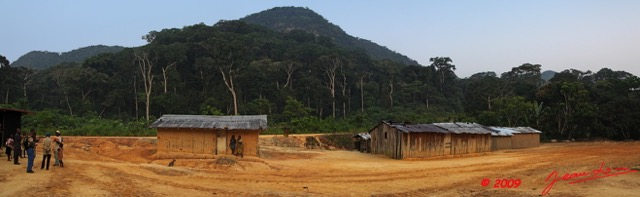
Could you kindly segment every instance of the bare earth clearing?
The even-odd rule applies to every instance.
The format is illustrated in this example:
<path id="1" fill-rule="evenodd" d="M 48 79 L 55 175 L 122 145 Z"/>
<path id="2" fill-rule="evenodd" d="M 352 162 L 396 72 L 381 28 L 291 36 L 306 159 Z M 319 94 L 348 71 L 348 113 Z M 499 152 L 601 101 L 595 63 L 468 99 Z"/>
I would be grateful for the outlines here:
<path id="1" fill-rule="evenodd" d="M 41 149 L 38 149 L 33 174 L 26 174 L 26 159 L 21 159 L 21 166 L 5 160 L 0 160 L 0 196 L 373 196 L 539 196 L 550 181 L 544 182 L 552 171 L 557 171 L 560 177 L 566 173 L 591 172 L 600 168 L 602 161 L 605 168 L 620 168 L 637 169 L 640 164 L 640 142 L 585 142 L 544 144 L 537 148 L 500 151 L 481 154 L 458 156 L 416 161 L 395 160 L 380 156 L 352 151 L 307 149 L 260 145 L 262 158 L 250 157 L 241 158 L 194 155 L 160 154 L 155 151 L 155 138 L 65 137 L 65 168 L 53 167 L 48 171 L 40 170 Z M 548 196 L 640 196 L 640 171 L 573 184 L 563 181 L 556 182 Z M 518 188 L 494 188 L 495 179 L 520 179 L 522 183 Z M 166 167 L 172 158 L 178 158 L 174 167 Z M 481 183 L 487 177 L 490 181 L 489 185 L 483 187 Z M 261 136 L 261 140 L 271 140 L 272 136 Z"/>

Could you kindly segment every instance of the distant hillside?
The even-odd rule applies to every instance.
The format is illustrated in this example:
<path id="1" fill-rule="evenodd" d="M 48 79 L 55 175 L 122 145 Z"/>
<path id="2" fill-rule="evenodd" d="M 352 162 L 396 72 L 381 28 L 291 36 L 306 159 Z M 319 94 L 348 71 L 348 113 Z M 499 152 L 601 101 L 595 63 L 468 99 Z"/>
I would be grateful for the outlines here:
<path id="1" fill-rule="evenodd" d="M 248 23 L 264 26 L 277 31 L 286 32 L 294 30 L 301 30 L 315 34 L 317 36 L 325 36 L 333 39 L 338 47 L 354 50 L 363 49 L 374 59 L 378 60 L 385 59 L 389 59 L 393 61 L 409 65 L 417 65 L 418 63 L 414 60 L 368 40 L 357 38 L 347 34 L 338 26 L 331 23 L 322 16 L 307 8 L 295 7 L 277 7 L 250 15 L 240 19 Z"/>
<path id="2" fill-rule="evenodd" d="M 545 71 L 541 73 L 541 78 L 546 81 L 548 81 L 554 77 L 557 72 L 549 70 Z"/>
<path id="3" fill-rule="evenodd" d="M 26 54 L 22 56 L 15 61 L 11 63 L 11 67 L 26 67 L 36 69 L 42 69 L 46 68 L 65 62 L 82 62 L 88 58 L 99 54 L 106 53 L 113 53 L 121 51 L 125 48 L 124 47 L 118 46 L 110 46 L 98 45 L 96 46 L 92 46 L 80 48 L 69 52 L 65 52 L 60 54 L 55 52 L 41 51 L 33 51 Z"/>

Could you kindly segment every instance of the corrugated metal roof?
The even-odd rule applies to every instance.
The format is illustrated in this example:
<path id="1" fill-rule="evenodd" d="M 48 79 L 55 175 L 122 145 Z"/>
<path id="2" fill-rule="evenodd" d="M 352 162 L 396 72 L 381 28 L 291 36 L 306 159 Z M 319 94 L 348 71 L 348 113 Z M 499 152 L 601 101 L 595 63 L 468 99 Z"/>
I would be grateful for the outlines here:
<path id="1" fill-rule="evenodd" d="M 530 127 L 512 127 L 514 128 L 510 128 L 517 131 L 520 133 L 542 133 L 541 131 L 534 129 Z"/>
<path id="2" fill-rule="evenodd" d="M 355 137 L 359 137 L 365 140 L 367 140 L 371 139 L 371 135 L 368 133 L 359 133 L 353 136 Z"/>
<path id="3" fill-rule="evenodd" d="M 489 127 L 490 129 L 495 131 L 496 132 L 492 132 L 492 136 L 511 136 L 515 134 L 519 134 L 536 133 L 541 133 L 541 131 L 534 129 L 530 127 Z"/>
<path id="4" fill-rule="evenodd" d="M 493 133 L 492 131 L 492 136 L 511 136 L 515 133 L 517 133 L 517 131 L 511 129 L 506 127 L 488 127 L 494 131 Z"/>
<path id="5" fill-rule="evenodd" d="M 443 129 L 436 126 L 432 124 L 396 124 L 391 126 L 405 133 L 416 132 L 423 132 L 442 133 L 451 133 L 448 131 Z"/>
<path id="6" fill-rule="evenodd" d="M 236 130 L 240 129 L 253 130 L 263 130 L 267 128 L 267 115 L 261 115 L 227 116 L 192 115 L 181 115 L 167 114 L 169 115 L 164 115 L 149 126 L 152 128 L 195 128 L 218 129 L 223 129 Z"/>
<path id="7" fill-rule="evenodd" d="M 487 129 L 482 125 L 475 123 L 434 123 L 432 124 L 441 128 L 457 134 L 491 134 L 492 132 L 493 131 Z"/>

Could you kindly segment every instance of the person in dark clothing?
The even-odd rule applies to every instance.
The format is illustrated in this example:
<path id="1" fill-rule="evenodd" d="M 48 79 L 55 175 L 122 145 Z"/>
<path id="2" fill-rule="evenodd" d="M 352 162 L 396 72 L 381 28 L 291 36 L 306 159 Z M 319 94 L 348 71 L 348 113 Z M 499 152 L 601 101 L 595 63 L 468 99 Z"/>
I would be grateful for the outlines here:
<path id="1" fill-rule="evenodd" d="M 27 169 L 27 173 L 34 173 L 34 171 L 32 170 L 35 157 L 35 152 L 36 142 L 35 135 L 36 135 L 34 130 L 32 130 L 30 134 L 28 136 L 26 141 L 27 141 L 26 147 L 27 151 L 28 158 Z"/>
<path id="2" fill-rule="evenodd" d="M 232 155 L 235 155 L 236 145 L 236 140 L 235 135 L 231 135 L 233 136 L 231 137 L 229 145 L 232 151 Z"/>
<path id="3" fill-rule="evenodd" d="M 20 128 L 17 128 L 14 137 L 14 146 L 13 150 L 14 154 L 14 165 L 18 165 L 20 164 L 19 161 L 20 153 L 22 152 L 21 147 L 22 146 L 21 141 L 21 132 Z"/>

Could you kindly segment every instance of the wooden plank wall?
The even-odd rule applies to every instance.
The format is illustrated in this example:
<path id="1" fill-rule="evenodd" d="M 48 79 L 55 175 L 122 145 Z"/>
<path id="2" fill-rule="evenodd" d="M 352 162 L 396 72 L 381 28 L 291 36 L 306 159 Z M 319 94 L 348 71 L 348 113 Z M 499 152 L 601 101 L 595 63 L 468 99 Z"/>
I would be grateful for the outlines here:
<path id="1" fill-rule="evenodd" d="M 452 134 L 452 143 L 453 155 L 465 154 L 472 153 L 487 152 L 491 151 L 491 138 L 490 134 Z"/>
<path id="2" fill-rule="evenodd" d="M 400 159 L 402 158 L 397 158 L 396 149 L 397 138 L 398 136 L 396 130 L 392 128 L 386 124 L 382 123 L 372 130 L 371 135 L 371 152 L 374 154 L 380 154 L 388 156 L 392 158 Z M 386 132 L 386 137 L 384 136 Z"/>
<path id="3" fill-rule="evenodd" d="M 540 146 L 540 134 L 534 133 L 525 133 L 523 134 L 514 134 L 512 137 L 512 148 L 516 149 L 521 148 L 525 148 L 536 147 Z"/>
<path id="4" fill-rule="evenodd" d="M 492 151 L 499 150 L 512 149 L 512 140 L 511 136 L 493 136 L 491 137 L 492 143 L 491 149 Z"/>
<path id="5" fill-rule="evenodd" d="M 446 134 L 437 133 L 419 132 L 414 133 L 408 133 L 403 141 L 403 154 L 404 158 L 424 158 L 436 156 L 440 156 L 445 155 L 444 140 Z"/>

